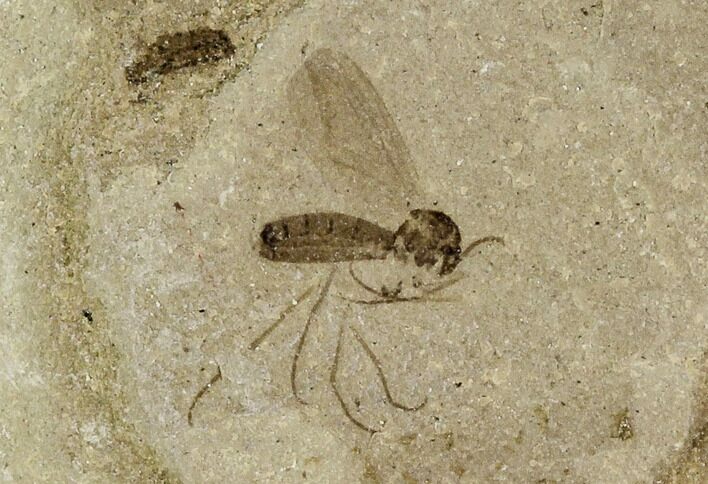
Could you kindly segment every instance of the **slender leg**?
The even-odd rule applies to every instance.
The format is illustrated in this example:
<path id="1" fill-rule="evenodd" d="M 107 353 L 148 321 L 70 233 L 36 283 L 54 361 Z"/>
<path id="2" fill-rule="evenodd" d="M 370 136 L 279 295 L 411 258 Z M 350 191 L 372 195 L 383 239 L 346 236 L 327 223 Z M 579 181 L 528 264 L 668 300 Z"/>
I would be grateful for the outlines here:
<path id="1" fill-rule="evenodd" d="M 356 329 L 352 328 L 352 331 L 359 343 L 365 351 L 367 355 L 374 365 L 376 369 L 387 399 L 390 404 L 396 408 L 407 411 L 415 411 L 421 409 L 427 402 L 427 395 L 420 404 L 410 407 L 400 403 L 396 400 L 392 396 L 380 361 L 360 334 Z"/>
<path id="2" fill-rule="evenodd" d="M 369 292 L 374 294 L 380 297 L 385 297 L 382 292 L 375 289 L 363 282 L 355 273 L 353 269 L 353 262 L 350 262 L 349 267 L 349 273 L 353 280 L 364 289 Z"/>
<path id="3" fill-rule="evenodd" d="M 308 288 L 295 299 L 295 302 L 284 309 L 276 321 L 270 326 L 249 345 L 249 349 L 253 350 L 257 349 L 264 340 L 284 321 L 288 314 L 294 310 L 300 302 L 304 301 L 312 292 L 317 285 L 313 285 Z"/>
<path id="4" fill-rule="evenodd" d="M 307 289 L 296 298 L 295 303 L 290 305 L 283 310 L 278 319 L 254 340 L 252 342 L 249 346 L 250 351 L 258 348 L 263 341 L 283 322 L 289 313 L 293 311 L 296 306 L 310 295 L 316 286 L 313 285 Z M 215 383 L 219 381 L 222 377 L 220 368 L 219 366 L 216 374 L 196 395 L 193 400 L 188 412 L 188 422 L 191 427 L 193 420 L 193 411 L 198 401 Z"/>
<path id="5" fill-rule="evenodd" d="M 353 416 L 346 404 L 337 386 L 337 378 L 339 361 L 343 338 L 344 328 L 340 325 L 338 340 L 333 363 L 331 368 L 330 377 L 330 383 L 336 397 L 345 415 L 359 428 L 372 434 L 381 430 L 374 429 L 366 425 L 355 418 Z"/>
<path id="6" fill-rule="evenodd" d="M 217 365 L 217 372 L 204 387 L 202 387 L 193 399 L 193 400 L 188 411 L 188 423 L 191 427 L 193 424 L 193 411 L 198 401 L 211 387 L 213 385 L 221 379 L 222 377 L 220 366 Z"/>
<path id="7" fill-rule="evenodd" d="M 308 332 L 311 324 L 314 319 L 317 312 L 329 291 L 336 269 L 335 267 L 330 273 L 325 283 L 322 288 L 318 297 L 310 312 L 308 319 L 298 341 L 292 362 L 290 378 L 291 383 L 291 387 L 293 394 L 298 401 L 303 404 L 308 404 L 298 393 L 296 383 L 297 368 L 300 356 L 305 343 Z"/>
<path id="8" fill-rule="evenodd" d="M 377 295 L 380 299 L 366 300 L 357 300 L 339 296 L 340 298 L 353 303 L 370 305 L 383 304 L 387 304 L 399 302 L 432 301 L 430 302 L 449 302 L 444 300 L 436 300 L 422 296 L 402 297 L 396 295 L 386 294 L 373 288 L 362 281 L 354 272 L 352 262 L 349 265 L 349 273 L 353 280 L 361 287 L 368 292 Z M 461 276 L 453 280 L 444 282 L 429 289 L 424 289 L 425 295 L 433 293 L 451 286 L 461 280 Z"/>
<path id="9" fill-rule="evenodd" d="M 453 302 L 453 299 L 431 298 L 419 296 L 409 297 L 404 297 L 386 298 L 366 300 L 367 299 L 354 299 L 338 295 L 338 298 L 351 303 L 367 305 L 372 305 L 389 304 L 407 302 Z"/>
<path id="10" fill-rule="evenodd" d="M 442 282 L 429 288 L 425 287 L 424 286 L 423 290 L 426 295 L 432 294 L 444 289 L 448 288 L 456 284 L 462 280 L 466 276 L 457 274 L 455 277 L 451 277 L 445 281 Z"/>

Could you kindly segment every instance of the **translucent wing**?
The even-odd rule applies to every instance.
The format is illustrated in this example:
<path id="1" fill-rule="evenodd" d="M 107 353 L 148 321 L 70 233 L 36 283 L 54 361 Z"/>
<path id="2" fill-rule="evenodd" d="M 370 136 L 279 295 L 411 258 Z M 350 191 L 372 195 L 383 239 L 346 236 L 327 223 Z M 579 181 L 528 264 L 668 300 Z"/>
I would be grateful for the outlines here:
<path id="1" fill-rule="evenodd" d="M 302 143 L 308 155 L 336 189 L 353 193 L 366 203 L 376 205 L 385 204 L 403 207 L 417 195 L 416 174 L 410 160 L 410 154 L 385 104 L 364 72 L 345 54 L 327 49 L 320 49 L 311 54 L 289 82 L 288 95 L 292 111 L 300 130 Z"/>

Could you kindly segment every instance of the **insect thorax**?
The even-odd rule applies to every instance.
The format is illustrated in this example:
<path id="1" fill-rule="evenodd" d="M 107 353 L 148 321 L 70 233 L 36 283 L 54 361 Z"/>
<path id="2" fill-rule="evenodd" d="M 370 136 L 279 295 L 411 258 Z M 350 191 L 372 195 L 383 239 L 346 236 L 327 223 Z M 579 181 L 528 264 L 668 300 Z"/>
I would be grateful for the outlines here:
<path id="1" fill-rule="evenodd" d="M 398 229 L 395 233 L 394 252 L 396 258 L 405 261 L 412 260 L 417 267 L 423 267 L 429 270 L 434 269 L 437 274 L 441 276 L 451 273 L 461 260 L 461 239 L 459 228 L 451 218 L 442 212 L 422 209 L 411 210 L 408 218 Z"/>

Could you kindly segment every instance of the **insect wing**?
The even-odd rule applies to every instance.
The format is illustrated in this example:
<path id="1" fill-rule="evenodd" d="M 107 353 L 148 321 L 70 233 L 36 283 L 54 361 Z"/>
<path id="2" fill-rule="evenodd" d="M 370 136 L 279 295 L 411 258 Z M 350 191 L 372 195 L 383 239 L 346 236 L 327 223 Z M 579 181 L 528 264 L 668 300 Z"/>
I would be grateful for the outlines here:
<path id="1" fill-rule="evenodd" d="M 301 141 L 307 153 L 318 168 L 337 189 L 350 192 L 368 204 L 378 205 L 382 203 L 402 208 L 417 195 L 417 177 L 404 141 L 383 101 L 364 72 L 345 54 L 328 49 L 321 49 L 314 52 L 292 78 L 288 87 L 288 94 L 293 114 L 301 131 Z"/>

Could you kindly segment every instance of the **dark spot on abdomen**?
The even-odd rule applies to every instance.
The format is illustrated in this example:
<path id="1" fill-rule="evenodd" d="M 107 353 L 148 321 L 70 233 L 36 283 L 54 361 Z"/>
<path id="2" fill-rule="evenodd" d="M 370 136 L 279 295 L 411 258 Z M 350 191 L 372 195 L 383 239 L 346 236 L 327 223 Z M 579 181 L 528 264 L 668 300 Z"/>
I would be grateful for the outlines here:
<path id="1" fill-rule="evenodd" d="M 278 241 L 278 237 L 276 232 L 274 229 L 273 225 L 269 223 L 265 225 L 260 235 L 262 242 L 269 247 L 273 247 Z"/>

